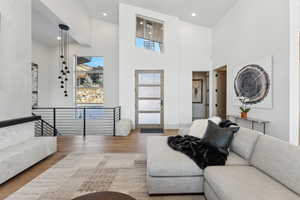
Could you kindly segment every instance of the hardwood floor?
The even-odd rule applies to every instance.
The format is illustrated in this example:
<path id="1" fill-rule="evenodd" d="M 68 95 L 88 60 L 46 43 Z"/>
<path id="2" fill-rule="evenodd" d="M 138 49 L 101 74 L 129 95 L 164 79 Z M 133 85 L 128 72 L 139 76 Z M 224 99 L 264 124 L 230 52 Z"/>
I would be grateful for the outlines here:
<path id="1" fill-rule="evenodd" d="M 125 137 L 101 136 L 87 136 L 85 139 L 81 136 L 61 136 L 57 138 L 58 146 L 58 152 L 42 161 L 1 185 L 0 186 L 0 198 L 1 200 L 5 198 L 16 191 L 42 173 L 69 154 L 74 152 L 81 153 L 146 153 L 146 145 L 147 137 L 153 135 L 159 135 L 157 134 L 140 134 L 138 130 L 134 130 L 129 136 Z M 175 135 L 179 132 L 176 130 L 166 130 L 165 135 Z"/>

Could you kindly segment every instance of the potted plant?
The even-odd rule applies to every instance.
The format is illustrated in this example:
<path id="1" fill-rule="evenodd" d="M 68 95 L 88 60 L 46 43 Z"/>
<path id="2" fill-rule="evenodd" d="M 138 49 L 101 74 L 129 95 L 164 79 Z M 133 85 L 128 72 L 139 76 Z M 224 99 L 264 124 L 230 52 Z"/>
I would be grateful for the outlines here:
<path id="1" fill-rule="evenodd" d="M 244 97 L 239 97 L 239 99 L 241 103 L 241 108 L 240 106 L 241 114 L 241 118 L 246 119 L 247 119 L 248 115 L 248 113 L 251 109 L 249 103 L 248 105 L 249 99 L 250 98 Z"/>

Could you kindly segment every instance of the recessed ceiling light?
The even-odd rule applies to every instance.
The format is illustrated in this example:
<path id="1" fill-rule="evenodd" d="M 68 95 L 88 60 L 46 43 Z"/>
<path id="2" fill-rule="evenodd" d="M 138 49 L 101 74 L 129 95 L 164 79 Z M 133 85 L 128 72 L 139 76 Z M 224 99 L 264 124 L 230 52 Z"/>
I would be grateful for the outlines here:
<path id="1" fill-rule="evenodd" d="M 62 38 L 59 36 L 57 36 L 57 40 L 61 40 Z"/>
<path id="2" fill-rule="evenodd" d="M 141 20 L 140 25 L 143 25 L 143 22 Z"/>
<path id="3" fill-rule="evenodd" d="M 108 14 L 105 12 L 102 13 L 103 16 L 107 16 Z"/>
<path id="4" fill-rule="evenodd" d="M 194 11 L 191 15 L 191 16 L 195 17 L 197 15 Z"/>

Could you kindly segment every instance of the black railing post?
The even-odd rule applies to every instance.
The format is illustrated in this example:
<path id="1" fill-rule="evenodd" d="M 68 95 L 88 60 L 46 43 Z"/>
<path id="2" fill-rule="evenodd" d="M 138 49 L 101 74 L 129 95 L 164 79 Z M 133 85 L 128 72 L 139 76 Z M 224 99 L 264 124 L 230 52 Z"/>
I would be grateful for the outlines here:
<path id="1" fill-rule="evenodd" d="M 117 108 L 113 108 L 113 136 L 116 136 L 116 117 L 115 116 L 116 112 L 115 109 Z"/>
<path id="2" fill-rule="evenodd" d="M 83 108 L 83 136 L 86 137 L 86 108 Z"/>
<path id="3" fill-rule="evenodd" d="M 54 128 L 53 132 L 54 136 L 57 136 L 56 127 L 56 108 L 53 108 L 53 126 Z"/>
<path id="4" fill-rule="evenodd" d="M 121 107 L 119 107 L 119 120 L 121 120 Z"/>
<path id="5" fill-rule="evenodd" d="M 44 124 L 42 119 L 41 122 L 41 135 L 44 136 Z"/>

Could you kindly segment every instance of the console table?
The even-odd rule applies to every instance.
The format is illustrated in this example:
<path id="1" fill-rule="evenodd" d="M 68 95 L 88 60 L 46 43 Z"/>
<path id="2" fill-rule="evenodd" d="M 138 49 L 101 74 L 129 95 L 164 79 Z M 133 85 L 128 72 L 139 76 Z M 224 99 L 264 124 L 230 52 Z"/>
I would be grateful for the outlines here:
<path id="1" fill-rule="evenodd" d="M 243 120 L 251 122 L 252 129 L 254 129 L 254 125 L 255 123 L 260 124 L 264 125 L 263 126 L 263 133 L 266 134 L 266 126 L 269 122 L 270 124 L 270 121 L 263 120 L 255 118 L 249 118 L 249 117 L 245 119 L 246 118 L 241 118 L 241 116 L 235 115 L 227 115 L 227 119 L 232 118 L 235 120 L 236 123 L 238 119 Z"/>

